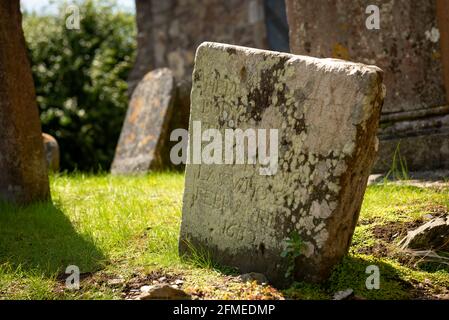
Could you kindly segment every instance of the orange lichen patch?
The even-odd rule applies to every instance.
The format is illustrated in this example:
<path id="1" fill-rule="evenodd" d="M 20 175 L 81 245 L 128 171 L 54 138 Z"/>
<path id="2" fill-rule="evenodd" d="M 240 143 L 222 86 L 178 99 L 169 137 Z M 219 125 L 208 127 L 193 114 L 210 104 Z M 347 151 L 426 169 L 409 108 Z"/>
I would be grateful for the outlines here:
<path id="1" fill-rule="evenodd" d="M 135 141 L 136 137 L 137 136 L 133 133 L 129 133 L 126 137 L 125 139 L 125 143 L 128 144 L 133 143 Z"/>
<path id="2" fill-rule="evenodd" d="M 150 135 L 145 136 L 139 143 L 139 147 L 142 146 L 146 145 L 149 142 L 153 140 L 153 142 L 156 138 L 155 136 L 150 134 Z"/>
<path id="3" fill-rule="evenodd" d="M 432 59 L 437 60 L 441 59 L 441 53 L 438 51 L 433 51 L 432 54 Z"/>
<path id="4" fill-rule="evenodd" d="M 343 23 L 339 24 L 339 26 L 340 30 L 344 31 L 348 31 L 350 29 L 350 25 L 347 23 Z"/>
<path id="5" fill-rule="evenodd" d="M 144 76 L 143 81 L 145 82 L 150 81 L 154 79 L 154 74 L 150 73 L 148 73 Z"/>
<path id="6" fill-rule="evenodd" d="M 339 43 L 337 43 L 333 46 L 332 53 L 332 57 L 335 58 L 346 60 L 350 60 L 349 50 L 345 47 Z"/>
<path id="7" fill-rule="evenodd" d="M 142 98 L 138 98 L 134 100 L 131 106 L 132 110 L 132 112 L 129 118 L 129 122 L 131 123 L 135 123 L 139 115 L 140 113 L 141 115 L 141 110 L 143 106 L 143 100 Z"/>

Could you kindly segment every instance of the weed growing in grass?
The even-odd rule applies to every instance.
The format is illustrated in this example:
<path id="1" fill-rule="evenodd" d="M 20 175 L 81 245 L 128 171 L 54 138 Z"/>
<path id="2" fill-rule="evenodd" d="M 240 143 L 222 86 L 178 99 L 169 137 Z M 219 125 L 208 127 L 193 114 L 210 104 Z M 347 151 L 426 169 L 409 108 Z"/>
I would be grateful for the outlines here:
<path id="1" fill-rule="evenodd" d="M 183 259 L 189 263 L 190 263 L 195 266 L 201 268 L 210 269 L 214 269 L 216 266 L 212 259 L 210 252 L 204 248 L 198 246 L 198 247 L 194 246 L 190 241 L 184 240 L 186 246 L 187 246 L 189 253 L 188 255 L 183 256 Z"/>
<path id="2" fill-rule="evenodd" d="M 209 250 L 203 247 L 199 246 L 195 246 L 189 241 L 184 241 L 184 242 L 188 249 L 189 254 L 182 257 L 185 262 L 199 268 L 216 271 L 225 274 L 229 275 L 238 273 L 236 269 L 232 267 L 226 266 L 221 265 L 214 260 Z"/>
<path id="3" fill-rule="evenodd" d="M 395 180 L 409 180 L 409 173 L 406 158 L 401 156 L 400 149 L 400 143 L 398 143 L 396 147 L 395 151 L 393 155 L 392 162 L 390 169 L 387 173 L 384 178 L 384 182 L 388 181 L 389 177 Z"/>

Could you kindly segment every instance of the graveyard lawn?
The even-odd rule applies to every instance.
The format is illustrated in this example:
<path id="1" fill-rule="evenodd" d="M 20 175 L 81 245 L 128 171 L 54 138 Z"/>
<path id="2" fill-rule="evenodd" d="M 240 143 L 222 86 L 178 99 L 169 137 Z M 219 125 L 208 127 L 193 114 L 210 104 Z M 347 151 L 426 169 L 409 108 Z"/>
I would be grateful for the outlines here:
<path id="1" fill-rule="evenodd" d="M 0 299 L 134 299 L 138 296 L 140 287 L 158 282 L 177 285 L 197 299 L 331 299 L 335 292 L 352 288 L 356 299 L 449 299 L 449 267 L 441 263 L 428 263 L 398 249 L 397 243 L 406 232 L 433 216 L 445 215 L 449 209 L 449 186 L 424 188 L 390 183 L 370 186 L 366 193 L 359 222 L 355 232 L 349 254 L 335 269 L 328 281 L 321 285 L 298 283 L 287 289 L 282 290 L 252 282 L 243 283 L 234 269 L 216 266 L 206 255 L 199 253 L 194 260 L 181 261 L 178 256 L 178 241 L 181 213 L 184 176 L 178 173 L 160 173 L 137 177 L 116 177 L 108 175 L 85 175 L 81 174 L 53 176 L 51 182 L 53 204 L 37 204 L 24 209 L 0 203 Z M 70 265 L 79 266 L 81 273 L 80 290 L 71 291 L 65 288 L 65 268 Z M 368 290 L 365 285 L 366 269 L 371 264 L 380 268 L 380 290 Z"/>

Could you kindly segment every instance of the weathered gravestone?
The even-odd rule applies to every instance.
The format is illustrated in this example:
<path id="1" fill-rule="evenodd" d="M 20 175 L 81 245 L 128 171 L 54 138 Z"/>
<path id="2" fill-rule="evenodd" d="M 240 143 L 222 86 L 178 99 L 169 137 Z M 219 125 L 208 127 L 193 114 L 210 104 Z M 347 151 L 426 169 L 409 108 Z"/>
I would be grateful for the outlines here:
<path id="1" fill-rule="evenodd" d="M 167 146 L 169 126 L 172 116 L 176 90 L 173 74 L 169 69 L 164 68 L 154 70 L 146 75 L 139 84 L 133 93 L 119 140 L 111 170 L 115 174 L 121 174 L 144 173 L 150 170 L 162 168 L 168 161 L 169 153 Z"/>
<path id="2" fill-rule="evenodd" d="M 46 133 L 42 133 L 42 137 L 43 143 L 46 162 L 47 168 L 50 171 L 55 172 L 59 171 L 60 165 L 60 150 L 59 145 L 56 139 L 52 136 Z"/>
<path id="3" fill-rule="evenodd" d="M 27 57 L 21 22 L 21 15 L 18 0 L 14 1 L 0 1 L 0 8 L 0 131 L 1 135 L 0 142 L 0 200 L 4 200 L 22 204 L 49 199 L 50 193 L 41 135 L 41 130 L 32 75 Z"/>
<path id="4" fill-rule="evenodd" d="M 377 143 L 376 133 L 384 94 L 381 70 L 376 67 L 330 59 L 320 59 L 207 42 L 197 49 L 193 79 L 189 145 L 190 161 L 187 165 L 180 242 L 180 255 L 189 254 L 192 249 L 209 251 L 214 259 L 223 264 L 237 267 L 243 272 L 261 272 L 273 283 L 281 285 L 289 281 L 284 276 L 288 268 L 295 265 L 295 278 L 319 282 L 327 277 L 331 269 L 347 252 L 358 217 L 369 173 L 376 153 Z M 198 164 L 197 154 L 198 134 L 195 130 L 199 123 L 202 130 L 216 128 L 222 133 L 227 129 L 255 129 L 278 130 L 278 165 L 271 175 L 261 175 L 262 164 Z M 289 251 L 285 240 L 294 234 L 299 236 L 302 248 L 295 264 L 282 256 Z M 267 151 L 258 149 L 258 155 Z M 204 141 L 202 147 L 208 147 Z"/>

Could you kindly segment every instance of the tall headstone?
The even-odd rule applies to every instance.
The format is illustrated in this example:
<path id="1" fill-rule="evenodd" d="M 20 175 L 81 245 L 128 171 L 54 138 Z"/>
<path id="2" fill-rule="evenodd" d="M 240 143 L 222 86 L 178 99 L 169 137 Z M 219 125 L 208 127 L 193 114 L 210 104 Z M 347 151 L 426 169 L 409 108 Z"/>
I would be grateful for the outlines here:
<path id="1" fill-rule="evenodd" d="M 45 156 L 46 160 L 47 169 L 52 172 L 58 172 L 60 167 L 60 150 L 59 145 L 56 139 L 52 136 L 46 133 L 42 133 L 42 138 L 44 149 Z"/>
<path id="2" fill-rule="evenodd" d="M 203 43 L 197 50 L 194 69 L 189 137 L 189 156 L 187 165 L 179 246 L 181 255 L 190 254 L 192 249 L 209 251 L 215 261 L 238 268 L 243 272 L 261 272 L 273 283 L 281 285 L 289 281 L 284 275 L 293 263 L 295 278 L 310 281 L 322 281 L 328 276 L 332 268 L 347 252 L 358 217 L 369 173 L 376 154 L 377 142 L 376 133 L 383 100 L 382 71 L 376 67 L 330 59 L 319 59 L 215 43 Z M 301 244 L 300 256 L 293 262 L 282 256 L 289 249 L 286 239 L 297 235 Z M 235 164 L 243 151 L 237 147 L 238 128 L 247 134 L 244 164 Z M 213 149 L 213 163 L 207 157 L 211 145 L 219 142 L 223 152 Z M 251 130 L 257 138 L 257 151 L 249 151 Z M 262 156 L 270 153 L 270 171 L 266 167 L 267 163 Z M 213 135 L 206 129 L 218 129 L 222 138 Z M 226 160 L 230 147 L 235 153 Z M 258 157 L 256 162 L 250 160 L 252 156 Z"/>
<path id="3" fill-rule="evenodd" d="M 334 57 L 369 64 L 375 64 L 384 70 L 385 83 L 388 88 L 381 120 L 379 160 L 375 166 L 375 171 L 385 171 L 389 169 L 398 144 L 401 156 L 405 158 L 410 170 L 422 170 L 440 168 L 449 168 L 449 106 L 446 98 L 449 88 L 449 81 L 445 87 L 444 68 L 449 79 L 449 32 L 449 7 L 446 1 L 371 1 L 357 0 L 349 2 L 342 0 L 328 1 L 286 0 L 290 34 L 290 46 L 292 53 L 310 55 L 320 57 Z"/>
<path id="4" fill-rule="evenodd" d="M 0 145 L 0 199 L 21 204 L 25 204 L 35 201 L 44 201 L 50 198 L 49 185 L 41 135 L 41 130 L 33 80 L 27 55 L 21 23 L 20 0 L 0 1 L 0 130 L 1 134 Z"/>
<path id="5" fill-rule="evenodd" d="M 173 112 L 173 107 L 176 96 L 176 90 L 175 81 L 172 72 L 168 69 L 164 68 L 162 69 L 157 69 L 147 74 L 138 85 L 132 96 L 123 126 L 111 168 L 112 174 L 130 174 L 145 173 L 151 170 L 164 168 L 164 164 L 169 163 L 169 150 L 167 150 L 169 138 L 169 127 Z"/>
<path id="6" fill-rule="evenodd" d="M 145 74 L 156 68 L 168 68 L 173 71 L 175 77 L 177 89 L 177 96 L 174 106 L 173 118 L 170 125 L 170 132 L 178 128 L 187 129 L 189 117 L 190 104 L 191 76 L 193 69 L 194 56 L 197 46 L 204 41 L 216 41 L 266 49 L 270 48 L 277 51 L 288 51 L 288 28 L 286 18 L 284 1 L 275 0 L 201 0 L 166 0 L 162 1 L 150 0 L 136 0 L 136 22 L 138 31 L 137 38 L 138 47 L 136 61 L 128 79 L 128 91 L 130 95 Z"/>
<path id="7" fill-rule="evenodd" d="M 215 41 L 261 48 L 267 48 L 267 40 L 264 17 L 264 0 L 249 0 L 245 1 L 237 0 L 205 0 L 201 1 L 193 0 L 166 0 L 162 1 L 146 0 L 136 0 L 136 19 L 138 30 L 138 51 L 135 64 L 129 78 L 129 87 L 131 92 L 143 76 L 154 68 L 170 68 L 174 73 L 177 83 L 191 82 L 195 50 L 198 45 L 204 41 Z"/>

